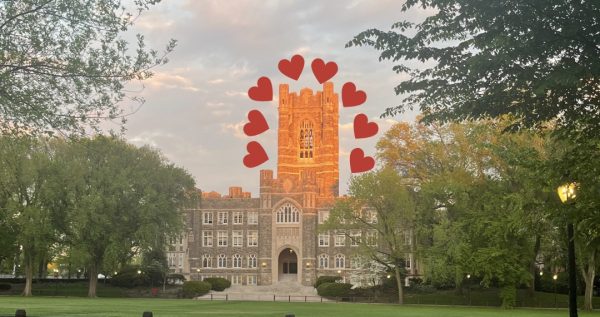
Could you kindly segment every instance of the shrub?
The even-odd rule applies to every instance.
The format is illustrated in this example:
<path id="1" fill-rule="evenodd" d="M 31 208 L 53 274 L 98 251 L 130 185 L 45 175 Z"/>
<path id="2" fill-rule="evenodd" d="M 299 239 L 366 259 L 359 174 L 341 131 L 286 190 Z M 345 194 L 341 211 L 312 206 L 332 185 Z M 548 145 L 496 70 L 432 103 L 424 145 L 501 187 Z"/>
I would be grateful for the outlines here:
<path id="1" fill-rule="evenodd" d="M 110 280 L 110 282 L 113 286 L 129 288 L 140 286 L 150 285 L 150 281 L 145 273 L 140 274 L 136 273 L 141 269 L 137 266 L 126 266 L 114 276 Z"/>
<path id="2" fill-rule="evenodd" d="M 340 280 L 341 280 L 341 276 L 322 276 L 318 277 L 316 282 L 315 283 L 314 287 L 317 288 L 322 284 L 325 283 L 334 283 Z"/>
<path id="3" fill-rule="evenodd" d="M 212 286 L 209 282 L 203 281 L 188 281 L 183 283 L 183 293 L 184 297 L 188 298 L 192 298 L 205 295 L 206 294 L 210 291 Z"/>
<path id="4" fill-rule="evenodd" d="M 213 277 L 215 278 L 207 278 L 204 280 L 212 285 L 212 290 L 217 291 L 222 291 L 231 286 L 231 282 L 228 280 L 223 278 L 217 277 Z"/>
<path id="5" fill-rule="evenodd" d="M 11 284 L 5 283 L 0 283 L 0 291 L 7 291 L 11 289 L 12 288 Z"/>
<path id="6" fill-rule="evenodd" d="M 351 292 L 352 284 L 346 283 L 337 283 L 322 283 L 317 289 L 318 295 L 325 297 L 345 297 L 350 296 Z"/>

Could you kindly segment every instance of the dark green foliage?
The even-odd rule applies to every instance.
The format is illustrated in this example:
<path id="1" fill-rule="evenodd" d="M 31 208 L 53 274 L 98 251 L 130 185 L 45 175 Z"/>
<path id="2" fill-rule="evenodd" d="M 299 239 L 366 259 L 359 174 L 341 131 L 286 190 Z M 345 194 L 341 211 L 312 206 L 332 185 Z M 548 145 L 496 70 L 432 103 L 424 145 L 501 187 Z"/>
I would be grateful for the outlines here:
<path id="1" fill-rule="evenodd" d="M 398 62 L 393 71 L 409 74 L 410 79 L 400 83 L 395 89 L 397 94 L 405 96 L 400 105 L 388 108 L 384 114 L 391 116 L 408 109 L 419 108 L 425 115 L 425 121 L 475 119 L 511 114 L 515 116 L 515 125 L 528 127 L 541 125 L 550 120 L 557 120 L 559 125 L 570 130 L 586 129 L 589 135 L 597 135 L 600 130 L 600 95 L 598 89 L 600 74 L 600 24 L 597 19 L 600 14 L 600 1 L 560 0 L 533 0 L 525 1 L 503 0 L 486 1 L 462 0 L 409 0 L 404 5 L 403 12 L 425 7 L 432 15 L 417 23 L 402 21 L 394 24 L 389 31 L 370 29 L 358 34 L 347 46 L 370 46 L 381 52 L 380 59 Z"/>
<path id="2" fill-rule="evenodd" d="M 222 278 L 218 277 L 215 277 L 211 278 L 207 278 L 204 280 L 212 285 L 211 289 L 215 291 L 222 291 L 231 286 L 231 282 L 229 280 Z"/>
<path id="3" fill-rule="evenodd" d="M 209 282 L 205 281 L 188 281 L 184 283 L 183 288 L 183 293 L 184 297 L 188 298 L 192 298 L 205 295 L 206 294 L 210 291 L 212 286 Z"/>
<path id="4" fill-rule="evenodd" d="M 322 284 L 325 283 L 334 283 L 340 280 L 341 280 L 341 276 L 321 276 L 319 277 L 318 277 L 315 283 L 314 287 L 317 288 Z"/>
<path id="5" fill-rule="evenodd" d="M 141 270 L 139 266 L 126 266 L 114 276 L 110 279 L 110 283 L 114 286 L 120 287 L 131 288 L 141 286 L 149 286 L 151 281 L 148 275 L 143 272 L 141 273 L 137 273 Z"/>
<path id="6" fill-rule="evenodd" d="M 5 283 L 0 283 L 0 291 L 7 291 L 11 289 L 12 288 L 11 284 Z"/>
<path id="7" fill-rule="evenodd" d="M 325 297 L 346 297 L 351 295 L 352 284 L 346 283 L 337 283 L 324 283 L 318 286 L 317 291 L 318 295 Z"/>

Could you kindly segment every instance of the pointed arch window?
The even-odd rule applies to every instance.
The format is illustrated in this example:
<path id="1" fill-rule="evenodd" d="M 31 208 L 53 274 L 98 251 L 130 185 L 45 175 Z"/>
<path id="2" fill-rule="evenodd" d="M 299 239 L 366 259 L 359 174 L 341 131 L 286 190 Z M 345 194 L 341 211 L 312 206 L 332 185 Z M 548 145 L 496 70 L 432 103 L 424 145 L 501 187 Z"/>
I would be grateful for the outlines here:
<path id="1" fill-rule="evenodd" d="M 295 206 L 290 203 L 284 203 L 278 210 L 276 215 L 277 219 L 276 220 L 277 223 L 299 223 L 299 211 Z"/>
<path id="2" fill-rule="evenodd" d="M 309 120 L 304 120 L 300 126 L 299 145 L 300 145 L 299 152 L 299 157 L 302 159 L 312 159 L 313 157 L 314 141 L 313 126 L 312 122 L 308 121 Z"/>

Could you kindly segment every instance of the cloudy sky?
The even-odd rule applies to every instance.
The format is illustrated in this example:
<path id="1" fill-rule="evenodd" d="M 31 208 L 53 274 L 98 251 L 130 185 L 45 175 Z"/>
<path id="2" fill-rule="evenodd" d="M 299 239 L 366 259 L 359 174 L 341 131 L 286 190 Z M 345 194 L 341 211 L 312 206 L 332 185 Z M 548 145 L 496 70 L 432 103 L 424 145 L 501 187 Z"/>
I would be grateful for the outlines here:
<path id="1" fill-rule="evenodd" d="M 136 22 L 135 31 L 145 34 L 149 47 L 161 49 L 172 37 L 179 42 L 168 64 L 156 69 L 152 79 L 131 87 L 135 95 L 144 97 L 147 101 L 140 110 L 128 118 L 126 138 L 137 145 L 148 144 L 157 148 L 172 162 L 187 169 L 196 179 L 197 187 L 205 191 L 227 192 L 229 186 L 241 186 L 255 197 L 258 192 L 259 169 L 276 169 L 276 102 L 262 103 L 251 101 L 245 92 L 262 76 L 271 77 L 275 91 L 279 83 L 289 83 L 291 91 L 298 91 L 303 87 L 321 89 L 310 69 L 310 62 L 315 58 L 336 62 L 340 68 L 333 80 L 335 89 L 339 92 L 343 83 L 351 81 L 368 94 L 367 102 L 358 107 L 340 109 L 340 190 L 345 193 L 350 175 L 348 154 L 354 147 L 361 147 L 367 155 L 375 155 L 375 141 L 396 121 L 414 120 L 414 112 L 393 118 L 378 119 L 386 107 L 400 103 L 400 98 L 394 94 L 393 87 L 407 77 L 393 73 L 391 62 L 378 62 L 378 52 L 371 48 L 345 48 L 345 44 L 361 31 L 370 28 L 388 29 L 393 23 L 403 19 L 418 21 L 428 14 L 425 10 L 415 10 L 405 13 L 400 12 L 402 1 L 374 0 L 330 1 L 274 1 L 164 0 L 140 17 Z M 379 124 L 380 130 L 377 136 L 366 140 L 354 140 L 352 129 L 353 116 L 363 112 Z M 248 138 L 241 132 L 250 109 L 260 109 L 272 128 L 258 137 Z M 278 73 L 277 64 L 283 58 L 289 58 L 295 54 L 303 55 L 306 62 L 303 74 L 297 83 Z M 254 169 L 246 168 L 242 163 L 249 140 L 260 141 L 270 158 L 268 162 Z"/>

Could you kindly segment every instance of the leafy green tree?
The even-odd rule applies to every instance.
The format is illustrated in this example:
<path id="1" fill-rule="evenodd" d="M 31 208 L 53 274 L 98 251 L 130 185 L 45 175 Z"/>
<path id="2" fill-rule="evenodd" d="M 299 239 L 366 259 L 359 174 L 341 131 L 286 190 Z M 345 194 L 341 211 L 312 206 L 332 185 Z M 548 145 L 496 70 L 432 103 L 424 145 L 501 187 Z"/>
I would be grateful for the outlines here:
<path id="1" fill-rule="evenodd" d="M 547 167 L 551 182 L 555 204 L 553 217 L 556 225 L 562 228 L 569 222 L 575 224 L 575 240 L 577 260 L 585 285 L 584 309 L 589 310 L 593 309 L 592 301 L 595 275 L 600 265 L 600 196 L 598 192 L 598 185 L 600 181 L 600 137 L 578 137 L 571 139 L 560 135 L 554 137 L 551 146 L 551 154 Z M 557 199 L 556 188 L 566 182 L 577 182 L 577 188 L 576 197 L 571 204 L 563 205 Z M 566 233 L 562 232 L 562 237 L 561 241 L 565 241 Z"/>
<path id="2" fill-rule="evenodd" d="M 498 281 L 503 289 L 502 294 L 504 306 L 513 306 L 516 294 L 516 287 L 522 283 L 531 283 L 532 290 L 536 256 L 539 252 L 542 233 L 552 227 L 546 219 L 549 194 L 541 171 L 545 156 L 544 139 L 531 133 L 509 134 L 502 133 L 506 123 L 502 121 L 485 121 L 444 124 L 416 125 L 399 124 L 391 128 L 378 144 L 379 157 L 387 165 L 410 177 L 420 188 L 416 219 L 420 254 L 425 263 L 424 268 L 429 279 L 436 284 L 456 285 L 458 290 L 468 274 L 480 277 L 485 285 L 489 286 L 494 281 Z"/>
<path id="3" fill-rule="evenodd" d="M 398 303 L 403 304 L 403 288 L 402 283 L 406 274 L 405 267 L 410 253 L 416 252 L 412 244 L 406 241 L 412 241 L 411 237 L 415 218 L 415 209 L 413 192 L 409 183 L 392 169 L 384 169 L 377 172 L 369 172 L 351 179 L 349 189 L 349 197 L 337 201 L 330 214 L 328 219 L 321 229 L 326 230 L 333 230 L 344 233 L 353 243 L 358 245 L 358 252 L 361 256 L 381 264 L 386 268 L 394 273 L 398 289 Z M 360 236 L 354 234 L 360 232 Z"/>
<path id="4" fill-rule="evenodd" d="M 109 0 L 88 1 L 76 0 L 21 0 L 19 1 L 0 1 L 0 92 L 0 130 L 24 130 L 30 133 L 81 132 L 89 126 L 96 127 L 104 119 L 114 119 L 125 114 L 119 104 L 127 98 L 124 87 L 129 81 L 147 79 L 152 75 L 151 68 L 167 62 L 165 55 L 173 50 L 176 42 L 172 39 L 163 52 L 146 48 L 143 35 L 137 35 L 137 45 L 132 49 L 123 36 L 131 27 L 139 14 L 161 0 L 137 0 L 133 1 Z M 129 95 L 134 102 L 142 104 L 143 99 Z"/>
<path id="5" fill-rule="evenodd" d="M 74 204 L 68 211 L 68 231 L 73 247 L 85 255 L 90 280 L 88 296 L 96 297 L 97 276 L 104 266 L 110 266 L 117 261 L 121 263 L 151 247 L 164 245 L 166 236 L 179 233 L 183 224 L 180 209 L 188 199 L 188 194 L 194 190 L 194 180 L 186 171 L 167 163 L 159 153 L 147 147 L 137 148 L 116 137 L 98 136 L 92 139 L 81 139 L 73 141 L 68 151 L 62 154 L 71 159 L 70 172 L 77 178 L 70 185 Z"/>
<path id="6" fill-rule="evenodd" d="M 59 212 L 50 202 L 56 197 L 51 189 L 54 177 L 51 167 L 51 159 L 49 155 L 51 143 L 43 139 L 37 139 L 25 136 L 2 136 L 0 140 L 0 186 L 4 200 L 1 206 L 2 212 L 8 216 L 7 220 L 14 234 L 16 244 L 21 247 L 24 258 L 26 283 L 23 295 L 31 296 L 33 275 L 35 266 L 51 256 L 52 245 L 58 241 L 59 232 L 57 222 Z"/>
<path id="7" fill-rule="evenodd" d="M 359 34 L 346 46 L 370 46 L 381 52 L 379 60 L 390 60 L 397 63 L 393 68 L 395 72 L 408 74 L 411 79 L 401 82 L 395 89 L 396 93 L 404 96 L 401 105 L 387 108 L 384 115 L 391 116 L 408 109 L 417 108 L 425 115 L 425 122 L 485 118 L 511 114 L 516 118 L 514 125 L 521 127 L 536 127 L 555 120 L 558 127 L 573 131 L 582 131 L 588 135 L 598 135 L 600 131 L 600 45 L 600 24 L 596 21 L 600 13 L 600 3 L 596 1 L 562 0 L 538 0 L 524 1 L 500 0 L 489 2 L 470 0 L 407 0 L 402 9 L 405 13 L 412 8 L 427 8 L 432 14 L 417 24 L 404 20 L 394 24 L 389 32 L 371 28 Z"/>

